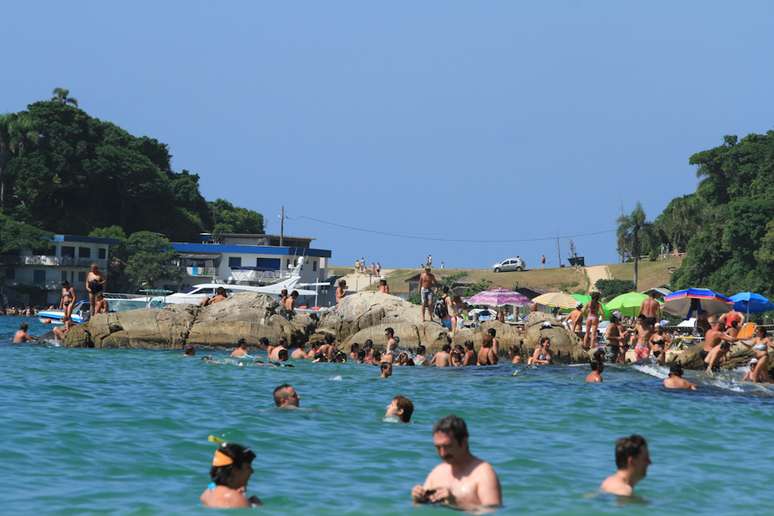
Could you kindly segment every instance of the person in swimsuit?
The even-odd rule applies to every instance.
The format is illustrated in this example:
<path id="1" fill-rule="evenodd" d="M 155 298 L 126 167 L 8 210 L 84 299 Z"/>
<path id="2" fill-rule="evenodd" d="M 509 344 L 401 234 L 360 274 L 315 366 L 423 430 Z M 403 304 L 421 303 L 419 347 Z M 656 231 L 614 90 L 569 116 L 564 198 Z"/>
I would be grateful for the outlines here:
<path id="1" fill-rule="evenodd" d="M 339 304 L 346 295 L 347 285 L 345 280 L 341 279 L 338 283 L 338 286 L 335 293 L 336 303 Z"/>
<path id="2" fill-rule="evenodd" d="M 618 439 L 615 446 L 615 457 L 617 469 L 616 473 L 604 480 L 600 487 L 600 491 L 619 496 L 632 496 L 634 486 L 646 476 L 648 467 L 651 463 L 647 443 L 643 437 L 638 435 L 631 436 Z"/>
<path id="3" fill-rule="evenodd" d="M 657 294 L 655 291 L 651 291 L 648 298 L 641 303 L 640 312 L 647 333 L 646 340 L 649 340 L 650 336 L 654 330 L 654 326 L 659 320 L 661 309 L 660 303 L 656 300 Z"/>
<path id="4" fill-rule="evenodd" d="M 498 358 L 493 349 L 493 338 L 489 335 L 485 335 L 482 342 L 482 346 L 478 354 L 477 361 L 477 365 L 481 366 L 492 365 L 496 365 L 498 361 Z"/>
<path id="5" fill-rule="evenodd" d="M 13 344 L 19 344 L 29 342 L 35 339 L 29 335 L 28 330 L 28 323 L 22 323 L 19 328 L 16 332 L 13 338 Z"/>
<path id="6" fill-rule="evenodd" d="M 681 364 L 676 362 L 671 365 L 668 377 L 664 379 L 663 386 L 668 389 L 675 389 L 696 390 L 696 386 L 683 378 L 683 369 Z"/>
<path id="7" fill-rule="evenodd" d="M 389 287 L 386 279 L 380 279 L 379 281 L 378 292 L 385 294 L 390 294 L 390 289 Z"/>
<path id="8" fill-rule="evenodd" d="M 468 340 L 464 342 L 464 346 L 465 350 L 463 360 L 463 366 L 469 366 L 476 365 L 477 360 L 477 356 L 475 352 L 474 345 L 473 341 Z"/>
<path id="9" fill-rule="evenodd" d="M 109 305 L 107 300 L 101 292 L 96 295 L 95 314 L 109 313 Z"/>
<path id="10" fill-rule="evenodd" d="M 255 453 L 250 449 L 238 444 L 225 442 L 220 444 L 214 454 L 210 471 L 211 483 L 200 497 L 201 503 L 207 508 L 248 508 L 261 505 L 261 501 L 254 496 L 248 498 L 245 493 L 248 481 L 253 472 L 252 462 L 255 458 Z"/>
<path id="11" fill-rule="evenodd" d="M 60 308 L 64 310 L 63 318 L 71 318 L 73 309 L 75 305 L 76 299 L 76 295 L 74 287 L 67 281 L 63 281 L 62 284 L 61 297 L 60 304 Z"/>
<path id="12" fill-rule="evenodd" d="M 388 377 L 392 376 L 393 370 L 393 364 L 390 362 L 382 362 L 380 365 L 380 378 L 385 379 L 390 378 Z"/>
<path id="13" fill-rule="evenodd" d="M 96 295 L 104 291 L 106 281 L 104 276 L 100 271 L 97 265 L 93 263 L 86 277 L 86 289 L 88 293 L 90 308 L 90 315 L 95 315 L 96 299 Z"/>
<path id="14" fill-rule="evenodd" d="M 583 310 L 584 306 L 582 303 L 578 303 L 573 311 L 567 316 L 566 324 L 569 328 L 568 329 L 580 338 L 581 336 L 583 317 Z"/>
<path id="15" fill-rule="evenodd" d="M 450 324 L 449 329 L 451 330 L 451 334 L 453 337 L 458 326 L 458 319 L 457 306 L 452 295 L 450 295 L 450 289 L 446 285 L 443 289 L 444 293 L 444 301 L 446 305 L 447 310 Z"/>
<path id="16" fill-rule="evenodd" d="M 280 385 L 273 390 L 273 397 L 276 407 L 280 409 L 295 409 L 300 407 L 300 398 L 295 389 L 289 384 L 285 383 Z"/>
<path id="17" fill-rule="evenodd" d="M 528 365 L 550 365 L 552 361 L 552 355 L 550 351 L 550 337 L 545 336 L 540 339 L 540 344 L 538 348 L 536 348 L 532 356 L 528 361 Z"/>
<path id="18" fill-rule="evenodd" d="M 586 315 L 586 331 L 584 337 L 583 346 L 586 350 L 597 346 L 597 331 L 600 320 L 604 315 L 601 300 L 601 294 L 598 292 L 593 292 L 591 296 L 591 300 L 584 309 L 584 315 Z"/>
<path id="19" fill-rule="evenodd" d="M 731 346 L 729 342 L 723 342 L 718 346 L 716 346 L 709 352 L 704 360 L 705 364 L 707 364 L 706 373 L 710 375 L 719 370 L 721 364 L 725 361 Z"/>
<path id="20" fill-rule="evenodd" d="M 441 368 L 442 367 L 449 367 L 450 363 L 450 359 L 451 345 L 448 343 L 443 346 L 441 351 L 434 354 L 434 355 L 430 362 L 430 365 Z"/>
<path id="21" fill-rule="evenodd" d="M 235 358 L 241 358 L 248 355 L 248 351 L 246 341 L 244 338 L 240 338 L 237 343 L 237 347 L 234 349 L 230 355 L 230 357 Z"/>
<path id="22" fill-rule="evenodd" d="M 711 321 L 710 322 L 710 329 L 706 332 L 702 350 L 700 353 L 700 357 L 707 363 L 708 356 L 712 351 L 715 348 L 722 342 L 726 342 L 731 343 L 736 342 L 736 338 L 727 335 L 724 331 L 723 323 L 716 319 Z"/>
<path id="23" fill-rule="evenodd" d="M 767 334 L 767 330 L 761 326 L 757 326 L 755 336 L 753 342 L 754 345 L 762 344 L 766 345 L 769 350 L 774 350 L 774 344 L 771 339 Z"/>
<path id="24" fill-rule="evenodd" d="M 768 357 L 768 347 L 764 344 L 756 344 L 753 348 L 755 355 L 754 359 L 756 361 L 749 374 L 750 381 L 757 383 L 770 383 L 771 381 L 768 371 L 768 366 L 769 362 Z"/>
<path id="25" fill-rule="evenodd" d="M 493 467 L 488 463 L 472 455 L 469 448 L 469 434 L 464 420 L 454 415 L 449 415 L 438 421 L 433 428 L 433 442 L 439 456 L 443 461 L 430 472 L 423 485 L 414 486 L 411 493 L 414 504 L 443 504 L 471 512 L 502 506 L 502 494 L 499 479 Z"/>
<path id="26" fill-rule="evenodd" d="M 657 322 L 655 328 L 655 333 L 652 334 L 649 340 L 651 354 L 659 364 L 664 365 L 666 361 L 666 341 L 663 329 Z"/>
<path id="27" fill-rule="evenodd" d="M 433 296 L 432 289 L 436 284 L 435 276 L 431 272 L 430 266 L 426 266 L 424 270 L 420 275 L 419 279 L 420 289 L 421 311 L 421 318 L 422 322 L 425 322 L 425 310 L 430 314 L 430 319 L 432 322 L 433 312 L 432 308 L 433 304 Z"/>
<path id="28" fill-rule="evenodd" d="M 605 332 L 605 338 L 611 351 L 611 359 L 613 363 L 618 362 L 618 359 L 621 354 L 621 342 L 624 332 L 623 328 L 620 323 L 618 318 L 615 315 L 611 315 L 609 324 Z"/>

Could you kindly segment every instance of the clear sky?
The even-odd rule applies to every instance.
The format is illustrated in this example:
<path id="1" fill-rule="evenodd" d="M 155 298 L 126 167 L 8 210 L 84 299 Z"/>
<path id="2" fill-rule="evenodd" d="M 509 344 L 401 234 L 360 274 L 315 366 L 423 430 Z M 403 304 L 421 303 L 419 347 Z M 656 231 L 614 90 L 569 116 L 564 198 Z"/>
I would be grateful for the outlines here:
<path id="1" fill-rule="evenodd" d="M 314 246 L 333 249 L 335 263 L 350 263 L 360 255 L 388 266 L 415 266 L 429 253 L 448 266 L 483 267 L 517 253 L 534 266 L 542 252 L 556 264 L 556 241 L 490 242 L 609 232 L 575 238 L 578 250 L 591 264 L 616 261 L 614 220 L 640 200 L 651 219 L 674 197 L 694 191 L 697 177 L 687 158 L 694 152 L 721 144 L 723 135 L 770 131 L 774 120 L 774 1 L 536 1 L 286 2 L 180 1 L 6 2 L 0 10 L 1 83 L 0 112 L 17 111 L 59 86 L 69 88 L 85 110 L 140 135 L 152 136 L 169 145 L 176 171 L 185 168 L 200 174 L 202 193 L 210 200 L 221 197 L 264 214 L 269 232 L 278 232 L 280 205 L 287 209 L 286 234 L 315 237 Z M 381 232 L 434 238 L 423 240 L 348 230 L 304 217 Z M 490 240 L 486 243 L 446 242 L 442 240 Z M 566 237 L 561 242 L 563 261 L 568 247 Z"/>

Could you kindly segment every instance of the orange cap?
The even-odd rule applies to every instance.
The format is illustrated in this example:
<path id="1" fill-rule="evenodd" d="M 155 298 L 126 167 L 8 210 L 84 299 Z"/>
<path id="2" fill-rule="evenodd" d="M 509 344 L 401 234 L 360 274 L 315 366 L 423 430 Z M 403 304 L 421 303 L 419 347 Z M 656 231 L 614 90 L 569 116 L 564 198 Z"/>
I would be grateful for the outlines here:
<path id="1" fill-rule="evenodd" d="M 218 467 L 231 465 L 234 463 L 233 459 L 225 454 L 219 450 L 216 450 L 213 457 L 212 466 Z"/>

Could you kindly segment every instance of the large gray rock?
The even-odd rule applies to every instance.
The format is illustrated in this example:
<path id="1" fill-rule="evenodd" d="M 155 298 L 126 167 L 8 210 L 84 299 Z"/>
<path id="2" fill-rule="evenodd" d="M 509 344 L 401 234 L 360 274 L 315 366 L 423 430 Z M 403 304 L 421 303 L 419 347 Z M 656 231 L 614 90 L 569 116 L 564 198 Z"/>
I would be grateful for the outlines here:
<path id="1" fill-rule="evenodd" d="M 563 363 L 588 361 L 590 357 L 589 352 L 583 349 L 580 341 L 575 334 L 569 331 L 557 320 L 548 314 L 540 312 L 531 312 L 525 324 L 526 332 L 525 346 L 529 355 L 538 347 L 541 337 L 548 336 L 551 340 L 551 347 L 554 357 L 554 361 Z"/>

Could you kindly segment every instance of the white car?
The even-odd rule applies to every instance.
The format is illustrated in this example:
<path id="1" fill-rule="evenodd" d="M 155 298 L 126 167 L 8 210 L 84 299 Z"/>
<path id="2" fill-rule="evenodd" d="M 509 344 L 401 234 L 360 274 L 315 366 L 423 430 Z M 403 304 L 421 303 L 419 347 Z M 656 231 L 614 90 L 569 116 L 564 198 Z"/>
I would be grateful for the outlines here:
<path id="1" fill-rule="evenodd" d="M 493 272 L 521 271 L 526 270 L 526 264 L 521 257 L 517 256 L 518 257 L 509 258 L 493 265 Z"/>

